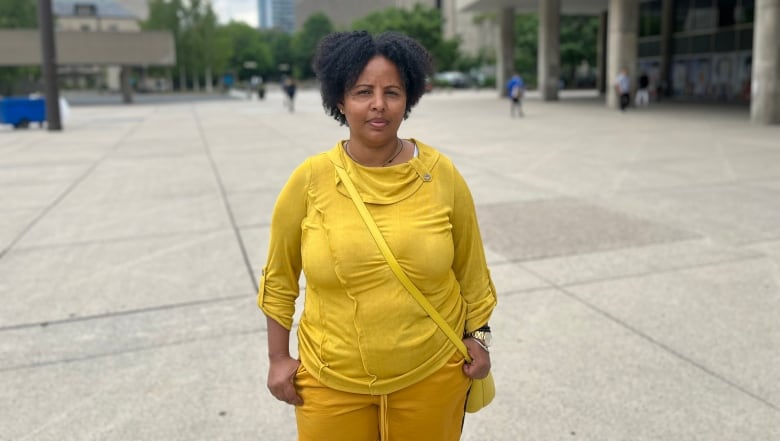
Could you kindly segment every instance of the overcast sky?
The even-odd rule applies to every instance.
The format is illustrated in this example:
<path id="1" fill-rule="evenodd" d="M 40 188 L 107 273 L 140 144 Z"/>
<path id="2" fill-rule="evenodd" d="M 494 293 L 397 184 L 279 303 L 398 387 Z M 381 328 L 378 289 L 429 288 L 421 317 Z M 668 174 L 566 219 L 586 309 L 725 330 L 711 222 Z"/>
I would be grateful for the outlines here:
<path id="1" fill-rule="evenodd" d="M 245 22 L 256 27 L 258 23 L 257 4 L 259 0 L 211 0 L 214 10 L 222 23 L 226 23 L 232 20 Z"/>

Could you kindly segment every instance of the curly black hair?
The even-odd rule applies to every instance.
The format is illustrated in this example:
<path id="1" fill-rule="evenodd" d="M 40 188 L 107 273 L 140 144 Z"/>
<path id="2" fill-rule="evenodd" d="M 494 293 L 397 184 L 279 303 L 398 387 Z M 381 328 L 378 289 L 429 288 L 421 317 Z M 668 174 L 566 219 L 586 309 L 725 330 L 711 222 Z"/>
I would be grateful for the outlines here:
<path id="1" fill-rule="evenodd" d="M 432 71 L 432 58 L 428 51 L 414 39 L 398 32 L 387 32 L 374 36 L 366 31 L 333 32 L 322 38 L 318 45 L 312 64 L 313 69 L 320 83 L 322 100 L 325 111 L 342 125 L 347 125 L 346 116 L 340 112 L 338 105 L 343 102 L 345 92 L 353 86 L 369 61 L 377 55 L 383 56 L 391 61 L 398 67 L 405 89 L 407 97 L 404 119 L 408 118 L 410 112 L 425 92 L 427 77 Z"/>

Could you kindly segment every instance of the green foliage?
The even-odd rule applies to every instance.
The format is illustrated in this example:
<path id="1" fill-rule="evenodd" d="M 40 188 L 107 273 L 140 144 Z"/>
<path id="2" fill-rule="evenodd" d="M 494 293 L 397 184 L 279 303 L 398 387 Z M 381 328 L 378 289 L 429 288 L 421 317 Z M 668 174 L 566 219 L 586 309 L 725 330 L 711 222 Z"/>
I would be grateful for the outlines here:
<path id="1" fill-rule="evenodd" d="M 584 61 L 592 67 L 596 67 L 597 47 L 597 42 L 599 26 L 599 21 L 597 17 L 581 16 L 562 16 L 561 21 L 560 54 L 561 70 L 561 76 L 566 80 L 567 84 L 573 84 L 575 79 L 576 71 L 577 67 Z"/>
<path id="2" fill-rule="evenodd" d="M 294 62 L 294 56 L 292 46 L 293 36 L 276 28 L 271 30 L 260 30 L 261 39 L 267 42 L 271 50 L 272 56 L 274 63 L 274 70 L 268 75 L 276 79 L 283 72 L 282 68 L 286 68 L 285 72 L 290 69 Z"/>
<path id="3" fill-rule="evenodd" d="M 37 28 L 37 9 L 35 0 L 0 0 L 0 29 L 19 28 Z M 25 79 L 39 77 L 39 68 L 35 67 L 8 67 L 4 66 L 0 68 L 0 95 L 9 95 L 16 92 L 15 87 L 18 82 Z"/>
<path id="4" fill-rule="evenodd" d="M 582 16 L 562 16 L 560 26 L 560 51 L 561 75 L 567 83 L 572 85 L 576 69 L 583 61 L 587 61 L 592 67 L 596 65 L 597 38 L 599 25 L 598 17 Z M 537 15 L 517 15 L 515 22 L 515 67 L 521 74 L 528 85 L 534 87 L 537 82 L 538 36 L 539 28 Z"/>
<path id="5" fill-rule="evenodd" d="M 23 66 L 17 67 L 2 66 L 0 69 L 0 96 L 29 93 L 32 90 L 25 90 L 25 87 L 20 85 L 20 82 L 24 83 L 28 83 L 28 87 L 34 83 L 36 79 L 40 78 L 40 68 Z"/>
<path id="6" fill-rule="evenodd" d="M 396 8 L 390 8 L 370 14 L 352 23 L 352 30 L 366 30 L 374 34 L 389 31 L 397 31 L 405 34 L 417 40 L 432 54 L 437 70 L 443 71 L 453 69 L 459 57 L 459 39 L 444 39 L 442 32 L 443 19 L 441 13 L 438 9 L 418 4 L 411 10 Z"/>
<path id="7" fill-rule="evenodd" d="M 272 50 L 269 44 L 265 42 L 258 30 L 243 22 L 232 21 L 219 29 L 220 40 L 224 41 L 231 49 L 226 65 L 233 71 L 237 73 L 237 80 L 247 80 L 254 75 L 260 75 L 265 77 L 274 72 L 275 68 Z"/>
<path id="8" fill-rule="evenodd" d="M 307 19 L 301 30 L 292 35 L 279 30 L 258 30 L 245 23 L 232 22 L 226 25 L 219 25 L 209 0 L 149 0 L 149 18 L 143 24 L 143 29 L 166 29 L 172 32 L 176 41 L 177 67 L 191 74 L 202 75 L 205 69 L 210 69 L 217 75 L 233 72 L 241 81 L 258 74 L 268 80 L 289 72 L 302 79 L 312 78 L 311 60 L 319 40 L 336 28 L 325 14 L 317 13 Z M 459 51 L 460 40 L 443 38 L 443 18 L 439 9 L 418 4 L 412 9 L 390 8 L 373 13 L 353 22 L 351 29 L 366 30 L 375 34 L 387 31 L 397 31 L 413 37 L 431 52 L 437 71 L 456 70 L 466 72 L 495 62 L 494 50 L 485 50 L 476 56 L 461 55 Z M 598 27 L 598 19 L 594 17 L 561 16 L 561 60 L 562 76 L 570 80 L 583 60 L 595 67 Z M 536 85 L 539 17 L 535 14 L 515 16 L 515 67 L 530 85 Z M 21 1 L 34 6 L 35 0 L 0 0 L 0 13 Z M 475 16 L 474 22 L 495 21 L 495 12 Z M 0 14 L 0 23 L 10 20 L 5 14 Z"/>
<path id="9" fill-rule="evenodd" d="M 148 19 L 140 23 L 142 29 L 147 30 L 168 30 L 172 32 L 176 38 L 181 32 L 181 23 L 179 17 L 179 13 L 183 10 L 183 6 L 180 0 L 148 0 Z"/>
<path id="10" fill-rule="evenodd" d="M 307 78 L 314 75 L 312 70 L 311 63 L 317 45 L 321 38 L 334 31 L 334 26 L 328 17 L 323 13 L 319 12 L 312 15 L 304 22 L 302 30 L 295 35 L 292 40 L 292 49 L 294 64 L 294 76 L 302 78 Z"/>
<path id="11" fill-rule="evenodd" d="M 176 70 L 182 70 L 193 74 L 195 78 L 200 78 L 206 71 L 219 72 L 226 68 L 230 52 L 224 39 L 220 39 L 218 35 L 218 20 L 209 0 L 148 0 L 149 14 L 148 19 L 140 24 L 143 30 L 168 30 L 173 34 L 176 48 Z"/>
<path id="12" fill-rule="evenodd" d="M 535 87 L 537 80 L 538 37 L 538 16 L 534 14 L 524 14 L 515 16 L 515 50 L 514 54 L 515 60 L 515 68 L 522 76 L 527 86 Z"/>
<path id="13" fill-rule="evenodd" d="M 184 8 L 181 0 L 148 0 L 148 19 L 140 23 L 141 30 L 166 30 L 171 32 L 174 39 L 176 59 L 176 70 L 185 64 L 183 62 L 187 57 L 185 50 L 186 45 L 183 34 L 183 24 L 180 16 Z M 158 73 L 158 69 L 153 69 L 149 73 Z M 169 69 L 161 69 L 162 72 Z"/>
<path id="14" fill-rule="evenodd" d="M 17 28 L 37 28 L 37 13 L 36 0 L 0 0 L 0 29 Z"/>

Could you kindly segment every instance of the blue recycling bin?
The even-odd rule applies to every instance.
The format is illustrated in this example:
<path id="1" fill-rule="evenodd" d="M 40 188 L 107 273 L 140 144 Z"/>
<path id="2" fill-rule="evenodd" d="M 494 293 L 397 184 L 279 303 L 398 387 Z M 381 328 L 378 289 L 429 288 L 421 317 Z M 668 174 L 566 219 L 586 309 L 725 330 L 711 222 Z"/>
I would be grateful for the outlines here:
<path id="1" fill-rule="evenodd" d="M 45 98 L 14 97 L 0 98 L 0 124 L 9 124 L 14 126 L 14 128 L 25 128 L 29 127 L 30 123 L 37 122 L 40 126 L 46 119 Z"/>

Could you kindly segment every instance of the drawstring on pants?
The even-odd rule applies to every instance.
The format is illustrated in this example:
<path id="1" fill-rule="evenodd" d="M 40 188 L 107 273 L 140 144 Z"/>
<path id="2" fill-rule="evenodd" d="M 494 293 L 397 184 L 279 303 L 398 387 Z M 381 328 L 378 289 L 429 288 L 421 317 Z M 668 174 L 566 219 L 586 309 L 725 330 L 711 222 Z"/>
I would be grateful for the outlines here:
<path id="1" fill-rule="evenodd" d="M 388 404 L 387 403 L 387 395 L 381 395 L 380 400 L 380 441 L 387 441 L 389 438 L 388 430 L 387 411 Z"/>

